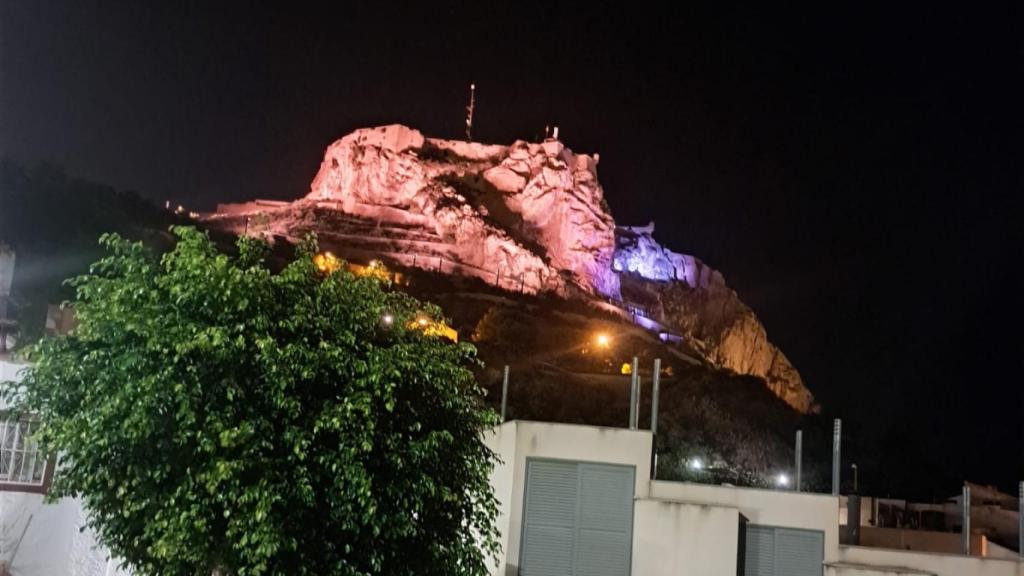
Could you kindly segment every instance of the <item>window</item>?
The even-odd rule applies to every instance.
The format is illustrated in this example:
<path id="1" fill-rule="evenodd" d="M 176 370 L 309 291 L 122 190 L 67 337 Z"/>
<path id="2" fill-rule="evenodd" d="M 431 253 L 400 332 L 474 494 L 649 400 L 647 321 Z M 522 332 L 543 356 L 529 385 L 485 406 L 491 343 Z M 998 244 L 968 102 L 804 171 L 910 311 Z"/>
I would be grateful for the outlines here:
<path id="1" fill-rule="evenodd" d="M 17 418 L 10 415 L 0 415 L 0 490 L 13 491 L 46 492 L 53 469 L 53 462 L 38 451 L 37 444 L 32 436 L 36 422 L 27 418 Z"/>

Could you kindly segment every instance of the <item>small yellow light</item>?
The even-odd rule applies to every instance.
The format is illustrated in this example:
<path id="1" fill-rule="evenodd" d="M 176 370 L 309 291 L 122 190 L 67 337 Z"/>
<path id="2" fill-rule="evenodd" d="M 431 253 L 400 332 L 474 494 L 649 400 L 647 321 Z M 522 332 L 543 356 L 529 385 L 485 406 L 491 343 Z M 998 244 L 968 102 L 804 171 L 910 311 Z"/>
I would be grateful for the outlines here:
<path id="1" fill-rule="evenodd" d="M 596 338 L 596 342 L 599 347 L 604 348 L 608 348 L 610 345 L 610 338 L 607 334 L 603 333 L 599 333 Z"/>
<path id="2" fill-rule="evenodd" d="M 429 322 L 426 318 L 420 317 L 417 321 L 419 325 L 423 327 L 427 326 Z"/>

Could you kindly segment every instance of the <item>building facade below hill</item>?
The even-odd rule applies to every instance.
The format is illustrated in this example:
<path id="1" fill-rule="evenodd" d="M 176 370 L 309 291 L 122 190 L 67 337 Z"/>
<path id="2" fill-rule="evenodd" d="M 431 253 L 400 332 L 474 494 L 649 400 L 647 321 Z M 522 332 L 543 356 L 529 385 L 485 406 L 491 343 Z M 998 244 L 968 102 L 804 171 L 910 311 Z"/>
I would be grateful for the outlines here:
<path id="1" fill-rule="evenodd" d="M 1024 562 L 1018 560 L 841 545 L 840 498 L 826 495 L 651 480 L 651 452 L 653 436 L 649 431 L 522 421 L 504 423 L 485 435 L 485 441 L 498 455 L 501 463 L 492 471 L 491 483 L 499 503 L 497 523 L 501 552 L 489 567 L 493 576 L 575 575 L 622 576 L 890 576 L 896 574 L 943 576 L 1024 576 Z M 68 499 L 46 504 L 35 486 L 0 488 L 0 568 L 13 576 L 129 576 L 85 528 L 86 514 L 78 500 Z M 0 379 L 15 379 L 24 366 L 0 361 Z M 25 442 L 3 446 L 5 451 L 29 449 Z"/>

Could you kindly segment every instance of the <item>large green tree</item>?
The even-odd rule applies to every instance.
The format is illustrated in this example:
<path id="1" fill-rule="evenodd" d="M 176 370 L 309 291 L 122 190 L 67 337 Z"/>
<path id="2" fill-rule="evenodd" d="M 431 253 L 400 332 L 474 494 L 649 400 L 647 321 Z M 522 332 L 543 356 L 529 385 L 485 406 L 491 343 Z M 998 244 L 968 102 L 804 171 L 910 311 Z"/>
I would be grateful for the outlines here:
<path id="1" fill-rule="evenodd" d="M 416 329 L 418 317 L 440 318 L 440 310 L 390 288 L 386 279 L 355 275 L 343 269 L 323 274 L 312 264 L 313 241 L 298 247 L 295 260 L 276 273 L 267 263 L 267 245 L 242 237 L 231 254 L 222 253 L 201 231 L 177 227 L 177 247 L 157 259 L 141 245 L 110 234 L 101 240 L 109 254 L 73 282 L 78 326 L 71 336 L 43 340 L 30 352 L 35 364 L 15 391 L 20 407 L 41 420 L 40 442 L 61 458 L 52 496 L 80 495 L 103 542 L 141 574 L 297 574 L 326 575 L 483 574 L 496 545 L 494 522 L 497 508 L 488 477 L 496 457 L 483 443 L 482 434 L 496 419 L 483 405 L 471 371 L 476 351 Z"/>

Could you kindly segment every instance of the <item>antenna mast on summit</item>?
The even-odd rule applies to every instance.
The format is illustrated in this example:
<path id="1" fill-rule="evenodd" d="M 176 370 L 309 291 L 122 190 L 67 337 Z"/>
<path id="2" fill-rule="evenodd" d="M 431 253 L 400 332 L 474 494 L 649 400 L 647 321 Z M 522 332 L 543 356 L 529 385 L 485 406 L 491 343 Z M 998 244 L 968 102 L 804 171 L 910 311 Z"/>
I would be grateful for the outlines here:
<path id="1" fill-rule="evenodd" d="M 466 140 L 472 142 L 472 127 L 475 104 L 475 83 L 471 83 L 470 88 L 470 97 L 469 104 L 466 108 L 467 115 L 465 120 L 466 124 Z"/>

